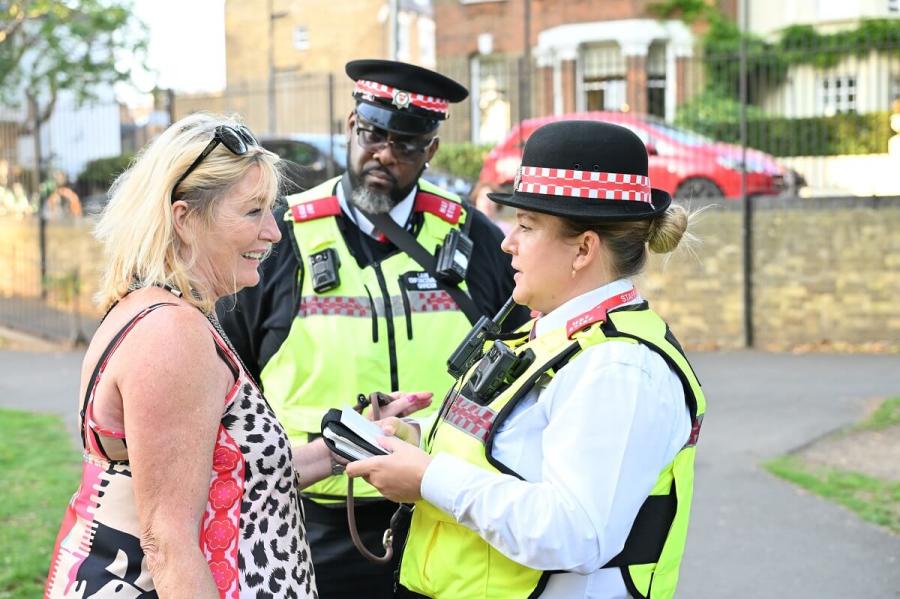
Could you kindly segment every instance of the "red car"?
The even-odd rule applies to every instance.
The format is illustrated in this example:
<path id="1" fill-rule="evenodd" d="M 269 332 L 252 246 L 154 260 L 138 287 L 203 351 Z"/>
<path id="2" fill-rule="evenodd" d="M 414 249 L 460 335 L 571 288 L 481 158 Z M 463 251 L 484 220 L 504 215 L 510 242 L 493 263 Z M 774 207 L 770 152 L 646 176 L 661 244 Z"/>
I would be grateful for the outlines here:
<path id="1" fill-rule="evenodd" d="M 675 198 L 686 199 L 696 197 L 739 198 L 741 183 L 741 146 L 717 142 L 696 133 L 676 127 L 654 117 L 618 112 L 586 112 L 557 116 L 542 117 L 527 120 L 513 127 L 505 139 L 489 152 L 480 174 L 478 192 L 509 190 L 521 161 L 522 147 L 533 131 L 544 124 L 560 120 L 600 120 L 625 126 L 635 132 L 645 143 L 649 156 L 649 177 L 652 186 L 670 192 Z M 747 193 L 753 195 L 774 195 L 784 191 L 787 170 L 777 164 L 773 157 L 758 150 L 748 149 L 746 154 L 747 168 Z"/>

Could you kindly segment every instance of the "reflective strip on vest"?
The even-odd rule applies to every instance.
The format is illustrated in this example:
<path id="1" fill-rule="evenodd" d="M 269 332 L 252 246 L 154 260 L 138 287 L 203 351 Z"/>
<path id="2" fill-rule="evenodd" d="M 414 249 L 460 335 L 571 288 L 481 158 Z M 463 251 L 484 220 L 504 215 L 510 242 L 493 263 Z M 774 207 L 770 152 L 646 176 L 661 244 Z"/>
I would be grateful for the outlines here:
<path id="1" fill-rule="evenodd" d="M 377 267 L 360 268 L 347 247 L 333 215 L 298 208 L 331 196 L 338 179 L 334 179 L 287 200 L 292 209 L 285 214 L 292 223 L 294 248 L 304 261 L 305 273 L 289 335 L 260 374 L 267 398 L 294 444 L 306 443 L 311 435 L 319 435 L 321 419 L 328 409 L 355 405 L 357 396 L 377 390 L 431 391 L 439 398 L 454 382 L 446 370 L 446 359 L 471 326 L 452 298 L 410 258 L 400 251 L 384 260 Z M 314 293 L 306 257 L 327 248 L 334 248 L 340 259 L 340 286 L 322 294 Z M 426 210 L 417 240 L 431 252 L 453 227 L 457 226 Z M 347 489 L 346 476 L 332 476 L 304 490 L 319 501 L 342 501 Z M 442 203 L 459 203 L 457 198 L 420 180 L 420 191 L 431 197 L 439 196 Z M 355 482 L 354 494 L 359 497 L 378 497 L 377 491 L 362 480 Z M 460 219 L 458 212 L 430 199 L 428 205 Z M 427 416 L 437 406 L 416 413 Z M 304 217 L 299 222 L 294 214 Z"/>
<path id="2" fill-rule="evenodd" d="M 512 413 L 511 404 L 520 400 L 541 377 L 550 374 L 586 347 L 609 341 L 642 343 L 662 356 L 682 380 L 686 401 L 699 419 L 705 411 L 705 400 L 698 381 L 661 319 L 649 309 L 610 311 L 609 326 L 591 326 L 568 337 L 564 327 L 531 341 L 527 340 L 528 325 L 522 328 L 523 336 L 509 344 L 518 353 L 529 347 L 535 354 L 535 361 L 514 383 L 485 407 L 460 396 L 445 411 L 426 437 L 428 453 L 446 452 L 488 471 L 517 474 L 486 454 L 486 440 L 503 423 L 499 415 Z M 400 582 L 410 590 L 432 597 L 453 597 L 457 599 L 484 599 L 496 597 L 529 597 L 539 595 L 550 574 L 529 568 L 507 558 L 468 528 L 457 523 L 453 517 L 422 500 L 416 504 L 402 561 Z M 684 546 L 693 488 L 694 445 L 687 445 L 660 474 L 650 495 L 667 495 L 674 490 L 678 499 L 674 518 L 663 543 L 659 561 L 648 564 L 628 564 L 620 568 L 626 585 L 633 594 L 645 599 L 671 599 L 674 593 Z M 476 366 L 463 377 L 468 381 Z"/>

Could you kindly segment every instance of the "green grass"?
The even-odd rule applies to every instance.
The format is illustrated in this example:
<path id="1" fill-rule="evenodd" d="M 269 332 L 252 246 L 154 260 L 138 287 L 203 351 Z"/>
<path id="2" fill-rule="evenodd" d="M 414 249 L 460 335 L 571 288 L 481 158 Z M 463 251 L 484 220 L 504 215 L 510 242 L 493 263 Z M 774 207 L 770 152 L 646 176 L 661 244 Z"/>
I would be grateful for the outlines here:
<path id="1" fill-rule="evenodd" d="M 783 456 L 767 463 L 766 468 L 772 473 L 798 485 L 822 497 L 833 501 L 853 511 L 865 520 L 890 529 L 900 535 L 900 483 L 881 480 L 858 473 L 809 464 L 794 456 Z"/>
<path id="2" fill-rule="evenodd" d="M 4 409 L 0 409 L 0 519 L 0 586 L 0 599 L 30 599 L 41 596 L 56 535 L 69 499 L 76 490 L 79 478 L 80 458 L 60 417 Z"/>
<path id="3" fill-rule="evenodd" d="M 858 425 L 857 430 L 882 430 L 889 427 L 900 424 L 900 397 L 896 397 L 885 401 L 864 421 Z"/>

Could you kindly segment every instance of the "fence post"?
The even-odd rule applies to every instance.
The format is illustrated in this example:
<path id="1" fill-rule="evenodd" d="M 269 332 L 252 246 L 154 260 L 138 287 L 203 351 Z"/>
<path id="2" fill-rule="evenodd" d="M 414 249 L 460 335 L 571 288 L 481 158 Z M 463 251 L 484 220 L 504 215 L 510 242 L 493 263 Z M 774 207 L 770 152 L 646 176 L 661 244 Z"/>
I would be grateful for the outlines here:
<path id="1" fill-rule="evenodd" d="M 743 307 L 744 343 L 747 348 L 752 348 L 754 344 L 753 297 L 753 214 L 752 199 L 747 192 L 747 106 L 748 98 L 747 45 L 747 30 L 749 23 L 749 0 L 741 0 L 740 25 L 739 29 L 741 37 L 739 63 L 740 123 L 741 166 L 742 235 L 743 255 Z"/>
<path id="2" fill-rule="evenodd" d="M 335 175 L 334 168 L 335 164 L 334 131 L 335 94 L 334 83 L 334 74 L 329 71 L 327 81 L 328 113 L 328 134 L 329 160 L 327 164 L 327 175 L 329 179 Z"/>
<path id="3" fill-rule="evenodd" d="M 32 178 L 34 191 L 37 197 L 38 227 L 40 270 L 40 298 L 45 301 L 47 294 L 47 286 L 46 282 L 47 264 L 46 226 L 45 205 L 45 197 L 41 190 L 41 162 L 42 152 L 40 136 L 40 129 L 41 125 L 38 102 L 36 98 L 29 96 L 29 103 L 33 118 L 32 128 L 33 128 L 34 170 Z"/>
<path id="4" fill-rule="evenodd" d="M 72 344 L 77 347 L 86 345 L 88 341 L 82 327 L 82 315 L 80 309 L 81 279 L 80 274 L 80 267 L 77 266 L 73 268 L 70 276 L 72 281 L 72 311 L 74 330 Z"/>

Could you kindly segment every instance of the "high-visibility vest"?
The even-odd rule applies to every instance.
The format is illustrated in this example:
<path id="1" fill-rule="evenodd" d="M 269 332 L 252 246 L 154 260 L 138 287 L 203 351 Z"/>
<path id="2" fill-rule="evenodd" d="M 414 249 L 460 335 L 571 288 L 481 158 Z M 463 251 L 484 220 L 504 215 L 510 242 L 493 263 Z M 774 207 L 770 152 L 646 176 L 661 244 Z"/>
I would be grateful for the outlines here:
<path id="1" fill-rule="evenodd" d="M 535 357 L 529 368 L 485 406 L 461 394 L 447 400 L 438 419 L 425 438 L 428 453 L 446 452 L 486 470 L 522 477 L 487 453 L 487 444 L 514 406 L 539 381 L 544 381 L 585 348 L 605 342 L 641 343 L 661 356 L 679 377 L 694 425 L 688 442 L 662 471 L 636 519 L 622 552 L 603 567 L 619 567 L 631 595 L 644 599 L 669 599 L 674 595 L 685 542 L 693 488 L 695 446 L 705 408 L 705 398 L 695 374 L 665 322 L 644 304 L 609 312 L 606 322 L 595 322 L 569 335 L 565 326 L 528 341 L 529 326 L 510 345 L 518 355 L 530 349 Z M 468 528 L 423 499 L 416 504 L 401 567 L 400 583 L 411 590 L 432 597 L 462 599 L 514 598 L 539 597 L 552 573 L 534 570 L 509 559 Z M 477 367 L 473 366 L 461 382 L 461 389 Z"/>
<path id="2" fill-rule="evenodd" d="M 338 199 L 331 193 L 338 179 L 333 179 L 303 193 L 289 196 L 285 219 L 291 222 L 292 251 L 296 251 L 305 269 L 296 314 L 287 338 L 260 373 L 266 396 L 293 444 L 302 444 L 319 433 L 322 418 L 327 409 L 354 406 L 357 396 L 375 391 L 432 391 L 440 394 L 454 382 L 446 369 L 446 359 L 472 325 L 451 297 L 413 259 L 400 251 L 373 265 L 361 269 L 347 247 L 335 219 L 342 212 Z M 423 223 L 416 240 L 430 251 L 441 243 L 451 229 L 463 226 L 469 214 L 457 197 L 420 179 L 413 210 L 423 213 Z M 333 248 L 338 254 L 340 286 L 322 293 L 315 293 L 308 257 L 327 248 Z M 345 475 L 330 477 L 305 489 L 304 494 L 323 502 L 342 501 L 348 488 Z M 366 481 L 358 480 L 354 488 L 355 497 L 380 496 Z M 428 415 L 436 406 L 418 413 Z"/>

